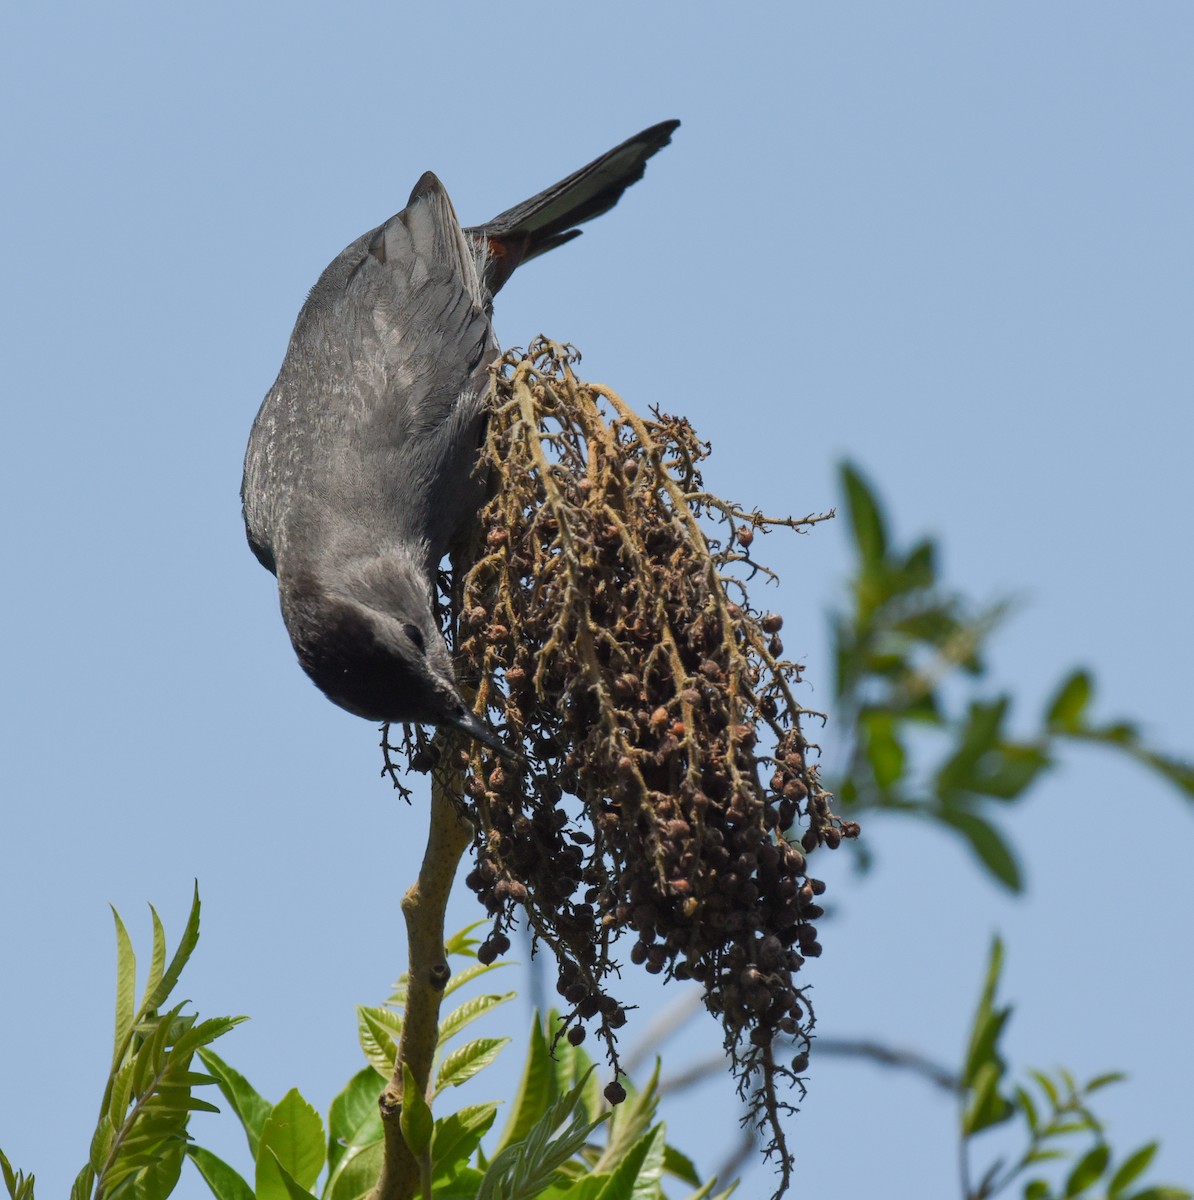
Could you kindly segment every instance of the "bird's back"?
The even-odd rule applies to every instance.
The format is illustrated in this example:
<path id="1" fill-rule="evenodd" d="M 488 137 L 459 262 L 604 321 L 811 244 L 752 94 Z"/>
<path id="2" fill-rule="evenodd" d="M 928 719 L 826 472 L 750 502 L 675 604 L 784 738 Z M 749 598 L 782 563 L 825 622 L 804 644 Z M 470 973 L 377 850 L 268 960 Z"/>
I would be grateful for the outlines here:
<path id="1" fill-rule="evenodd" d="M 498 352 L 473 256 L 442 186 L 429 172 L 416 185 L 406 209 L 347 247 L 325 270 L 300 313 L 281 371 L 258 413 L 247 449 L 242 497 L 250 545 L 272 571 L 317 569 L 325 561 L 383 554 L 398 544 L 422 554 L 431 570 L 477 512 L 483 484 L 472 476 L 483 426 L 488 369 Z"/>

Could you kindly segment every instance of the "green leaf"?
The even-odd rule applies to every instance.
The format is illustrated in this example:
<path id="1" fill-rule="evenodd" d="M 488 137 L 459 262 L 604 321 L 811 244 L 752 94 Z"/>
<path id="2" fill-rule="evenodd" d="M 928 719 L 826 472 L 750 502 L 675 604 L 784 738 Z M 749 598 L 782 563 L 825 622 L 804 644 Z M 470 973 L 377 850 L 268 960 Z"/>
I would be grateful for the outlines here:
<path id="1" fill-rule="evenodd" d="M 1059 1093 L 1054 1083 L 1044 1073 L 1034 1070 L 1028 1072 L 1041 1088 L 1055 1111 L 1059 1106 Z"/>
<path id="2" fill-rule="evenodd" d="M 867 486 L 861 473 L 850 462 L 843 462 L 839 467 L 840 484 L 845 493 L 848 516 L 863 570 L 881 565 L 886 557 L 887 537 L 882 513 L 874 494 Z"/>
<path id="3" fill-rule="evenodd" d="M 417 1158 L 428 1152 L 431 1142 L 434 1124 L 430 1108 L 408 1065 L 403 1063 L 403 1097 L 400 1121 L 402 1133 L 408 1147 Z"/>
<path id="4" fill-rule="evenodd" d="M 91 1167 L 88 1165 L 83 1167 L 73 1182 L 69 1200 L 89 1200 L 95 1180 L 94 1173 Z"/>
<path id="5" fill-rule="evenodd" d="M 488 994 L 476 997 L 460 1005 L 439 1022 L 438 1046 L 442 1047 L 459 1032 L 488 1012 L 512 999 L 516 993 L 512 991 L 502 994 Z"/>
<path id="6" fill-rule="evenodd" d="M 690 1194 L 684 1200 L 704 1200 L 711 1195 L 713 1189 L 717 1183 L 717 1177 L 714 1176 L 696 1192 Z M 736 1189 L 739 1181 L 735 1180 L 730 1186 L 711 1200 L 727 1200 Z"/>
<path id="7" fill-rule="evenodd" d="M 968 1086 L 972 1085 L 980 1066 L 993 1061 L 1001 1064 L 997 1051 L 997 1039 L 1002 1030 L 1002 1023 L 996 1020 L 1001 1017 L 1005 1020 L 1011 1009 L 995 1010 L 995 997 L 1001 974 L 1003 959 L 1002 939 L 994 936 L 989 953 L 987 970 L 973 1023 L 970 1043 L 963 1075 L 963 1083 Z"/>
<path id="8" fill-rule="evenodd" d="M 116 1070 L 125 1051 L 134 1020 L 136 973 L 136 959 L 128 932 L 116 909 L 112 907 L 116 930 L 117 948 L 117 979 L 114 1050 L 112 1069 Z"/>
<path id="9" fill-rule="evenodd" d="M 205 1148 L 191 1144 L 187 1149 L 188 1155 L 217 1200 L 254 1200 L 253 1191 L 243 1177 L 230 1166 Z"/>
<path id="10" fill-rule="evenodd" d="M 1166 1186 L 1154 1186 L 1137 1193 L 1129 1200 L 1191 1200 L 1191 1193 L 1185 1189 Z"/>
<path id="11" fill-rule="evenodd" d="M 648 1132 L 625 1153 L 606 1186 L 600 1192 L 600 1200 L 656 1200 L 663 1171 L 665 1136 L 665 1127 L 661 1124 Z"/>
<path id="12" fill-rule="evenodd" d="M 159 1009 L 172 991 L 199 938 L 201 908 L 197 880 L 194 887 L 192 904 L 182 937 L 170 963 L 157 985 L 142 1001 L 142 1013 Z"/>
<path id="13" fill-rule="evenodd" d="M 283 1200 L 318 1200 L 311 1192 L 301 1184 L 283 1164 L 276 1152 L 268 1146 L 264 1146 L 262 1156 L 258 1161 L 257 1181 L 258 1179 L 257 1200 L 266 1200 L 267 1196 L 279 1195 Z M 267 1186 L 263 1190 L 263 1183 Z"/>
<path id="14" fill-rule="evenodd" d="M 1110 1148 L 1103 1143 L 1094 1147 L 1081 1158 L 1067 1178 L 1064 1195 L 1069 1198 L 1078 1196 L 1098 1180 L 1108 1165 L 1110 1158 Z"/>
<path id="15" fill-rule="evenodd" d="M 968 1138 L 985 1129 L 1006 1121 L 1012 1114 L 1012 1106 L 997 1092 L 1001 1076 L 1000 1066 L 988 1061 L 980 1067 L 971 1086 L 971 1099 L 964 1112 L 962 1122 L 963 1135 Z"/>
<path id="16" fill-rule="evenodd" d="M 700 1188 L 701 1180 L 693 1162 L 685 1155 L 671 1146 L 665 1146 L 663 1167 L 664 1172 L 692 1186 Z"/>
<path id="17" fill-rule="evenodd" d="M 935 791 L 944 796 L 973 789 L 976 766 L 981 758 L 997 748 L 1000 742 L 1002 728 L 1010 703 L 1009 697 L 1002 696 L 992 702 L 972 701 L 969 706 L 966 720 L 958 732 L 956 748 L 938 769 L 935 776 Z"/>
<path id="18" fill-rule="evenodd" d="M 1128 1077 L 1124 1072 L 1108 1072 L 1091 1079 L 1086 1085 L 1084 1091 L 1088 1095 L 1106 1086 L 1123 1081 Z"/>
<path id="19" fill-rule="evenodd" d="M 256 1191 L 258 1200 L 287 1200 L 291 1193 L 285 1179 L 273 1171 L 273 1161 L 303 1189 L 311 1188 L 325 1163 L 325 1138 L 322 1120 L 314 1109 L 301 1095 L 297 1089 L 292 1088 L 272 1109 L 262 1128 L 257 1155 Z"/>
<path id="20" fill-rule="evenodd" d="M 437 1074 L 436 1093 L 449 1086 L 459 1086 L 474 1076 L 494 1061 L 501 1050 L 511 1039 L 507 1037 L 494 1038 L 490 1037 L 473 1040 L 448 1055 L 441 1065 Z"/>
<path id="21" fill-rule="evenodd" d="M 382 1138 L 371 1142 L 349 1145 L 340 1159 L 334 1172 L 330 1174 L 324 1193 L 328 1200 L 356 1200 L 369 1194 L 377 1183 L 384 1159 L 385 1147 Z"/>
<path id="22" fill-rule="evenodd" d="M 542 1115 L 521 1140 L 510 1143 L 494 1157 L 486 1171 L 476 1200 L 511 1200 L 535 1197 L 552 1183 L 557 1169 L 583 1147 L 589 1135 L 606 1117 L 588 1121 L 583 1110 L 583 1093 L 586 1080 L 581 1080 L 576 1086 L 547 1106 Z"/>
<path id="23" fill-rule="evenodd" d="M 451 935 L 445 943 L 444 949 L 446 957 L 459 956 L 475 957 L 475 949 L 481 940 L 470 936 L 473 931 L 489 923 L 483 919 L 474 922 Z"/>
<path id="24" fill-rule="evenodd" d="M 331 1103 L 328 1119 L 328 1143 L 327 1160 L 329 1176 L 334 1172 L 349 1143 L 366 1122 L 373 1120 L 381 1137 L 381 1122 L 378 1103 L 381 1086 L 377 1073 L 372 1067 L 366 1066 L 357 1073 Z"/>
<path id="25" fill-rule="evenodd" d="M 1084 719 L 1093 691 L 1091 675 L 1086 671 L 1079 669 L 1072 672 L 1062 683 L 1048 707 L 1046 717 L 1046 725 L 1049 730 L 1055 732 L 1078 733 L 1086 723 Z"/>
<path id="26" fill-rule="evenodd" d="M 256 1091 L 241 1074 L 224 1061 L 210 1049 L 202 1048 L 197 1052 L 200 1059 L 215 1078 L 219 1089 L 242 1124 L 246 1134 L 251 1154 L 256 1160 L 261 1133 L 272 1107 L 269 1102 Z"/>
<path id="27" fill-rule="evenodd" d="M 1051 1189 L 1046 1181 L 1038 1178 L 1031 1181 L 1026 1184 L 1024 1190 L 1024 1200 L 1045 1200 L 1050 1194 Z"/>
<path id="28" fill-rule="evenodd" d="M 34 1200 L 34 1179 L 32 1175 L 26 1176 L 23 1171 L 15 1170 L 4 1153 L 0 1150 L 0 1173 L 11 1200 Z"/>
<path id="29" fill-rule="evenodd" d="M 1139 747 L 1134 754 L 1138 761 L 1151 768 L 1189 797 L 1194 798 L 1194 764 Z"/>
<path id="30" fill-rule="evenodd" d="M 514 1143 L 523 1139 L 559 1095 L 556 1074 L 541 1022 L 537 1013 L 532 1022 L 527 1056 L 519 1086 L 507 1122 L 495 1151 L 495 1155 Z"/>
<path id="31" fill-rule="evenodd" d="M 150 907 L 152 926 L 152 949 L 150 966 L 142 1002 L 143 1010 L 147 1000 L 155 993 L 164 975 L 167 946 L 164 928 L 156 910 L 151 903 Z"/>
<path id="32" fill-rule="evenodd" d="M 470 1168 L 465 1168 L 451 1180 L 442 1186 L 436 1186 L 434 1193 L 434 1200 L 476 1200 L 483 1181 L 483 1175 L 481 1171 Z M 338 1196 L 335 1200 L 341 1200 Z"/>
<path id="33" fill-rule="evenodd" d="M 646 1134 L 653 1122 L 659 1101 L 658 1084 L 660 1061 L 656 1059 L 654 1071 L 644 1088 L 637 1092 L 628 1086 L 628 1097 L 623 1103 L 613 1108 L 607 1135 L 607 1144 L 594 1167 L 594 1171 L 615 1173 L 624 1159 Z"/>
<path id="34" fill-rule="evenodd" d="M 1021 1086 L 1016 1086 L 1014 1090 L 1015 1101 L 1023 1113 L 1030 1132 L 1036 1134 L 1039 1127 L 1039 1120 L 1035 1104 L 1029 1092 Z"/>
<path id="35" fill-rule="evenodd" d="M 1109 1197 L 1115 1198 L 1119 1196 L 1149 1168 L 1160 1144 L 1155 1141 L 1141 1147 L 1131 1154 L 1115 1171 L 1108 1186 Z"/>
<path id="36" fill-rule="evenodd" d="M 885 792 L 901 779 L 905 771 L 906 753 L 896 733 L 896 723 L 891 714 L 873 710 L 865 714 L 860 720 L 859 730 L 864 740 L 867 759 L 876 782 L 880 789 Z"/>
<path id="37" fill-rule="evenodd" d="M 1064 1159 L 1069 1156 L 1061 1150 L 1047 1150 L 1036 1148 L 1027 1152 L 1022 1159 L 1022 1164 L 1026 1165 L 1040 1162 Z"/>
<path id="38" fill-rule="evenodd" d="M 456 1175 L 478 1146 L 495 1119 L 498 1107 L 495 1102 L 480 1105 L 468 1106 L 445 1118 L 436 1121 L 431 1146 L 434 1180 L 447 1180 Z"/>
<path id="39" fill-rule="evenodd" d="M 487 973 L 515 965 L 511 960 L 502 960 L 487 964 L 475 963 L 452 976 L 444 991 L 444 996 L 450 995 L 473 980 Z"/>
<path id="40" fill-rule="evenodd" d="M 940 810 L 933 814 L 938 820 L 954 829 L 964 837 L 975 854 L 991 874 L 1010 891 L 1017 893 L 1023 891 L 1023 877 L 1013 850 L 1001 833 L 982 817 L 964 809 L 949 807 Z"/>
<path id="41" fill-rule="evenodd" d="M 388 1080 L 394 1071 L 402 1026 L 402 1017 L 388 1008 L 376 1006 L 357 1006 L 358 1026 L 358 1037 L 362 1050 L 370 1064 L 379 1075 Z"/>
<path id="42" fill-rule="evenodd" d="M 537 1196 L 535 1200 L 597 1200 L 611 1177 L 606 1174 L 590 1174 L 571 1179 L 558 1181 Z"/>
<path id="43" fill-rule="evenodd" d="M 185 1153 L 185 1144 L 179 1144 L 154 1153 L 150 1162 L 136 1168 L 131 1191 L 140 1200 L 166 1200 L 174 1190 L 180 1176 Z M 117 1190 L 113 1188 L 104 1193 L 110 1196 Z"/>

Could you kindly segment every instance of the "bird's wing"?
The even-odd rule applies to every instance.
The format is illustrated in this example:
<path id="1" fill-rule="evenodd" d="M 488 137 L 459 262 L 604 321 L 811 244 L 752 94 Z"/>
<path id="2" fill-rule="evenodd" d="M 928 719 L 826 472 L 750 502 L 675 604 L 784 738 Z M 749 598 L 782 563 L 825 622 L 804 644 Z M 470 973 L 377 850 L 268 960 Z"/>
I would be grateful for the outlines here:
<path id="1" fill-rule="evenodd" d="M 478 505 L 479 485 L 469 480 L 481 434 L 488 365 L 498 354 L 473 258 L 442 185 L 429 173 L 418 182 L 406 209 L 349 246 L 325 271 L 299 316 L 281 372 L 257 416 L 247 453 L 243 498 L 250 545 L 269 567 L 297 549 L 310 554 L 353 543 L 363 550 L 399 540 L 425 542 L 427 555 L 439 557 Z"/>

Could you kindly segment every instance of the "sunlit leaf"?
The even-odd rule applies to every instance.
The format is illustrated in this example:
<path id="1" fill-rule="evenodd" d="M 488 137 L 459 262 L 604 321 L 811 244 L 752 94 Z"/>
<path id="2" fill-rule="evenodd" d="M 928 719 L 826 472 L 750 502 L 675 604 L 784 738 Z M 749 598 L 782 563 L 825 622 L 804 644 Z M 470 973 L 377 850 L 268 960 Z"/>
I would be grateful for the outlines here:
<path id="1" fill-rule="evenodd" d="M 1092 1078 L 1086 1085 L 1084 1090 L 1087 1095 L 1105 1087 L 1125 1080 L 1128 1076 L 1122 1072 L 1108 1072 Z"/>
<path id="2" fill-rule="evenodd" d="M 1067 1177 L 1064 1195 L 1068 1197 L 1076 1197 L 1098 1180 L 1108 1165 L 1110 1158 L 1110 1148 L 1103 1143 L 1094 1147 L 1081 1158 Z"/>
<path id="3" fill-rule="evenodd" d="M 475 956 L 475 949 L 480 940 L 471 936 L 475 930 L 487 924 L 486 920 L 482 919 L 471 923 L 450 936 L 445 943 L 445 955 L 449 957 L 454 956 Z"/>
<path id="4" fill-rule="evenodd" d="M 238 1172 L 211 1152 L 200 1146 L 192 1145 L 188 1147 L 187 1153 L 217 1200 L 254 1200 L 253 1190 Z"/>
<path id="5" fill-rule="evenodd" d="M 214 1051 L 206 1048 L 198 1050 L 198 1056 L 205 1066 L 217 1080 L 217 1085 L 244 1128 L 252 1156 L 256 1159 L 258 1145 L 262 1129 L 271 1111 L 272 1105 L 255 1090 L 239 1072 L 221 1059 Z"/>
<path id="6" fill-rule="evenodd" d="M 358 1037 L 361 1048 L 370 1064 L 378 1074 L 387 1079 L 392 1075 L 396 1061 L 402 1026 L 402 1017 L 388 1008 L 377 1006 L 357 1006 L 358 1028 Z"/>
<path id="7" fill-rule="evenodd" d="M 670 1145 L 665 1146 L 663 1168 L 665 1173 L 669 1174 L 694 1187 L 700 1187 L 701 1180 L 693 1162 L 685 1155 Z"/>
<path id="8" fill-rule="evenodd" d="M 468 1106 L 445 1118 L 436 1121 L 431 1146 L 433 1173 L 436 1180 L 451 1178 L 471 1156 L 494 1121 L 498 1107 L 495 1102 L 481 1105 Z"/>
<path id="9" fill-rule="evenodd" d="M 494 1154 L 525 1137 L 547 1109 L 559 1096 L 557 1077 L 540 1019 L 537 1013 L 532 1022 L 528 1049 L 523 1071 L 507 1122 Z"/>
<path id="10" fill-rule="evenodd" d="M 329 1175 L 334 1172 L 350 1140 L 367 1121 L 375 1122 L 380 1132 L 380 1116 L 378 1108 L 378 1099 L 382 1085 L 377 1073 L 370 1065 L 359 1071 L 333 1100 L 329 1108 L 328 1123 L 328 1147 L 327 1156 Z"/>
<path id="11" fill-rule="evenodd" d="M 1149 1168 L 1159 1147 L 1159 1143 L 1155 1141 L 1141 1147 L 1131 1154 L 1114 1172 L 1108 1186 L 1109 1197 L 1115 1198 L 1119 1196 Z"/>
<path id="12" fill-rule="evenodd" d="M 905 768 L 905 752 L 896 732 L 896 722 L 890 714 L 879 712 L 868 712 L 860 723 L 860 733 L 864 736 L 867 759 L 877 784 L 884 791 L 890 789 L 903 775 Z"/>
<path id="13" fill-rule="evenodd" d="M 201 908 L 197 881 L 194 888 L 192 904 L 181 939 L 171 960 L 156 988 L 142 1001 L 142 1012 L 151 1011 L 160 1008 L 172 991 L 199 938 Z"/>
<path id="14" fill-rule="evenodd" d="M 317 1200 L 309 1190 L 303 1186 L 283 1164 L 276 1152 L 268 1146 L 263 1146 L 262 1157 L 258 1160 L 257 1187 L 257 1200 L 272 1200 L 276 1195 L 283 1200 Z"/>
<path id="15" fill-rule="evenodd" d="M 446 1056 L 437 1073 L 436 1092 L 450 1086 L 459 1086 L 474 1076 L 494 1061 L 502 1049 L 511 1039 L 507 1037 L 494 1038 L 490 1037 L 471 1041 Z"/>
<path id="16" fill-rule="evenodd" d="M 501 960 L 487 964 L 475 963 L 453 975 L 444 990 L 444 996 L 450 995 L 473 980 L 492 971 L 515 965 L 511 960 Z"/>
<path id="17" fill-rule="evenodd" d="M 645 1134 L 625 1151 L 613 1172 L 609 1182 L 600 1194 L 600 1200 L 656 1200 L 663 1171 L 665 1139 L 665 1127 L 661 1124 Z"/>
<path id="18" fill-rule="evenodd" d="M 509 992 L 502 994 L 488 994 L 473 998 L 459 1006 L 440 1021 L 439 1028 L 438 1045 L 442 1046 L 463 1029 L 486 1013 L 512 999 L 516 993 Z"/>
<path id="19" fill-rule="evenodd" d="M 273 1160 L 304 1189 L 311 1188 L 325 1163 L 326 1151 L 324 1128 L 320 1115 L 293 1087 L 272 1109 L 263 1126 L 258 1147 L 256 1189 L 258 1200 L 285 1200 L 291 1193 L 283 1178 L 272 1170 Z"/>
<path id="20" fill-rule="evenodd" d="M 123 1054 L 134 1019 L 136 975 L 136 958 L 127 929 L 114 906 L 112 911 L 116 929 L 117 949 L 117 975 L 115 1029 L 113 1069 L 117 1067 Z"/>
<path id="21" fill-rule="evenodd" d="M 402 1067 L 403 1077 L 403 1096 L 400 1120 L 403 1137 L 408 1147 L 416 1157 L 421 1157 L 430 1147 L 434 1125 L 432 1114 L 423 1093 L 408 1064 L 404 1062 Z"/>
<path id="22" fill-rule="evenodd" d="M 845 493 L 847 512 L 856 547 L 864 570 L 882 563 L 885 558 L 887 549 L 887 536 L 882 512 L 873 492 L 867 485 L 858 469 L 848 462 L 842 462 L 839 467 L 840 484 Z"/>
<path id="23" fill-rule="evenodd" d="M 941 809 L 932 814 L 940 821 L 958 831 L 966 840 L 975 854 L 992 875 L 1012 892 L 1023 891 L 1023 878 L 1019 864 L 1009 843 L 995 827 L 983 818 L 968 810 L 950 807 Z"/>
<path id="24" fill-rule="evenodd" d="M 1092 678 L 1087 670 L 1079 669 L 1072 672 L 1063 682 L 1048 706 L 1045 725 L 1052 731 L 1075 733 L 1082 729 L 1085 723 L 1084 717 L 1092 695 Z"/>

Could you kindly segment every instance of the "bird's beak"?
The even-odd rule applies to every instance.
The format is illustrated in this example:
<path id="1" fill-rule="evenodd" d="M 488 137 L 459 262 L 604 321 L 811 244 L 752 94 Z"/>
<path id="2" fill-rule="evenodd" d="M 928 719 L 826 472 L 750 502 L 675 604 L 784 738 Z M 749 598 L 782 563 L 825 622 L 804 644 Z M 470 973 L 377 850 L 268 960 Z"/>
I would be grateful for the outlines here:
<path id="1" fill-rule="evenodd" d="M 446 723 L 459 729 L 504 757 L 513 760 L 517 759 L 517 755 L 502 743 L 495 731 L 468 709 L 466 705 L 462 704 L 446 716 Z"/>

